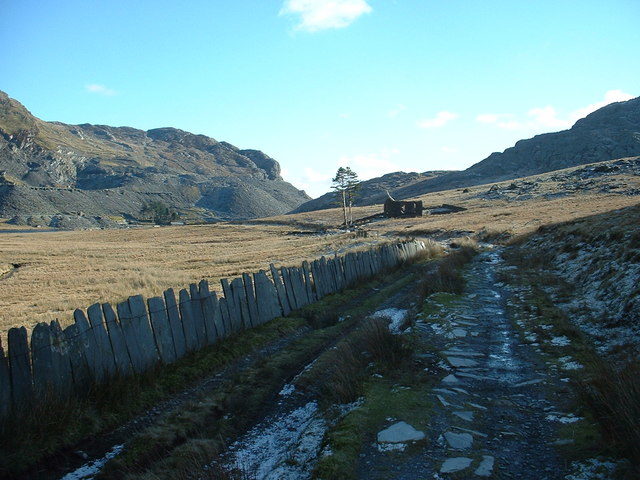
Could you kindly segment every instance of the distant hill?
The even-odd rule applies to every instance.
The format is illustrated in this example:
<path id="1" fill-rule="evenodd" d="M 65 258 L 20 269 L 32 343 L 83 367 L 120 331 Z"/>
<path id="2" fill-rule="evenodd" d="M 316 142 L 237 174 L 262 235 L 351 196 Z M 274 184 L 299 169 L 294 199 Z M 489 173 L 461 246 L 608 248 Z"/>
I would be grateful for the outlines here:
<path id="1" fill-rule="evenodd" d="M 520 140 L 512 147 L 501 153 L 495 153 L 465 170 L 445 173 L 416 181 L 413 177 L 404 185 L 400 182 L 390 190 L 395 199 L 405 199 L 432 192 L 503 181 L 562 169 L 575 166 L 620 158 L 640 155 L 640 97 L 625 101 L 610 104 L 577 121 L 571 129 L 553 133 L 538 135 L 530 139 Z M 378 197 L 363 197 L 358 205 L 368 205 L 382 202 Z M 297 208 L 296 212 L 313 210 L 317 199 L 306 203 Z M 402 175 L 410 175 L 397 172 L 397 179 L 403 179 Z M 385 177 L 368 181 L 373 184 Z M 327 208 L 324 203 L 319 202 L 320 208 Z"/>
<path id="2" fill-rule="evenodd" d="M 430 171 L 421 173 L 412 172 L 410 173 L 400 172 L 395 172 L 361 182 L 357 197 L 357 205 L 369 205 L 383 203 L 387 196 L 387 191 L 393 194 L 397 189 L 409 186 L 425 180 L 432 179 L 440 175 L 447 173 L 447 171 Z M 336 207 L 336 201 L 334 192 L 329 192 L 296 208 L 293 213 L 298 213 Z"/>
<path id="3" fill-rule="evenodd" d="M 308 195 L 281 179 L 279 162 L 258 150 L 242 150 L 228 143 L 173 128 L 161 128 L 145 131 L 132 128 L 85 124 L 77 125 L 43 121 L 33 116 L 24 106 L 0 91 L 0 217 L 15 217 L 29 223 L 40 223 L 70 226 L 109 226 L 113 219 L 137 217 L 143 202 L 159 201 L 195 220 L 242 219 L 279 214 L 289 211 L 309 199 Z"/>

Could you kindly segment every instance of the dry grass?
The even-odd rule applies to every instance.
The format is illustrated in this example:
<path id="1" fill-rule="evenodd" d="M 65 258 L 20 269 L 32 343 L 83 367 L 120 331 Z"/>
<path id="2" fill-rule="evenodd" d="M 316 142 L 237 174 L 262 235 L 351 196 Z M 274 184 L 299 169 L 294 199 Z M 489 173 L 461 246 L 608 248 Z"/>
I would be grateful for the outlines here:
<path id="1" fill-rule="evenodd" d="M 208 278 L 214 290 L 219 287 L 219 279 L 268 268 L 270 262 L 280 265 L 296 264 L 323 254 L 331 254 L 356 242 L 352 234 L 338 234 L 325 236 L 287 235 L 288 227 L 219 224 L 219 225 L 44 233 L 0 233 L 0 265 L 21 264 L 10 276 L 0 280 L 0 334 L 4 334 L 10 327 L 24 325 L 31 328 L 38 322 L 59 319 L 63 325 L 70 322 L 73 309 L 86 307 L 96 302 L 116 302 L 137 293 L 147 296 L 159 295 L 166 287 L 181 288 L 202 278 Z"/>
<path id="2" fill-rule="evenodd" d="M 38 322 L 59 319 L 63 325 L 70 323 L 73 309 L 97 302 L 118 302 L 132 294 L 157 295 L 167 288 L 180 288 L 206 277 L 215 290 L 219 279 L 267 268 L 270 262 L 277 264 L 298 264 L 303 260 L 349 248 L 368 248 L 370 244 L 394 238 L 476 235 L 480 238 L 506 238 L 533 231 L 541 226 L 610 211 L 638 203 L 638 197 L 620 195 L 577 192 L 567 197 L 548 199 L 538 197 L 525 201 L 487 200 L 479 195 L 489 190 L 489 185 L 470 187 L 466 193 L 461 189 L 429 194 L 421 197 L 426 206 L 447 203 L 463 206 L 469 210 L 453 214 L 404 219 L 386 219 L 364 226 L 372 234 L 367 238 L 355 238 L 354 233 L 335 233 L 327 235 L 286 235 L 289 231 L 312 226 L 319 228 L 333 227 L 341 222 L 342 210 L 336 209 L 263 219 L 245 224 L 227 224 L 118 230 L 41 233 L 10 233 L 15 227 L 0 223 L 0 265 L 21 264 L 20 268 L 0 280 L 0 338 L 13 326 L 25 325 L 29 329 Z M 379 206 L 356 207 L 354 216 L 361 218 L 382 211 Z M 553 193 L 554 183 L 547 180 L 542 193 Z M 624 177 L 627 184 L 640 186 L 640 178 Z"/>

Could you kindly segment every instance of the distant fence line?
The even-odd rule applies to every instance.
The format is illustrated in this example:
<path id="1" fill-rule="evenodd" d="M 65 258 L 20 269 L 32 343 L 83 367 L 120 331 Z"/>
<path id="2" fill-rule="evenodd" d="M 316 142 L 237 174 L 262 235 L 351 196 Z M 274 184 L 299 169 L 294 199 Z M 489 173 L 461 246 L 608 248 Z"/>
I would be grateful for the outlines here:
<path id="1" fill-rule="evenodd" d="M 205 279 L 179 291 L 177 299 L 173 289 L 166 290 L 161 297 L 145 299 L 138 294 L 116 305 L 115 311 L 109 303 L 91 305 L 85 312 L 78 308 L 74 313 L 74 323 L 63 330 L 57 320 L 49 323 L 38 323 L 33 330 L 29 344 L 26 327 L 11 328 L 8 333 L 8 353 L 6 357 L 0 342 L 0 419 L 43 398 L 62 398 L 87 392 L 93 385 L 106 383 L 112 377 L 143 373 L 159 364 L 171 364 L 186 354 L 213 344 L 218 340 L 281 316 L 286 316 L 295 310 L 404 262 L 418 254 L 424 247 L 422 242 L 414 241 L 380 246 L 373 249 L 302 263 L 301 267 L 270 267 L 271 278 L 262 270 L 252 275 L 246 273 L 232 280 L 222 279 L 223 296 L 210 291 Z"/>

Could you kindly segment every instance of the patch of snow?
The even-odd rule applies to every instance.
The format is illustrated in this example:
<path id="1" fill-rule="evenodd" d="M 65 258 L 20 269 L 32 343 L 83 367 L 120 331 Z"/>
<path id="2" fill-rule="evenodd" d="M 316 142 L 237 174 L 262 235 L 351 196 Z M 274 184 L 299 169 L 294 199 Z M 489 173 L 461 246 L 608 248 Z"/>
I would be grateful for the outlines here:
<path id="1" fill-rule="evenodd" d="M 386 318 L 390 320 L 389 327 L 389 331 L 393 334 L 398 335 L 402 333 L 401 328 L 406 319 L 408 314 L 408 310 L 404 309 L 390 308 L 385 309 L 374 312 L 371 316 L 371 318 Z"/>
<path id="2" fill-rule="evenodd" d="M 574 359 L 570 356 L 563 356 L 558 359 L 560 363 L 561 368 L 564 370 L 578 370 L 584 368 L 583 365 L 573 360 Z"/>
<path id="3" fill-rule="evenodd" d="M 116 445 L 102 458 L 89 462 L 72 472 L 65 475 L 61 480 L 86 480 L 93 479 L 101 470 L 107 462 L 122 452 L 124 445 Z"/>
<path id="4" fill-rule="evenodd" d="M 280 396 L 288 396 L 295 392 L 296 388 L 293 384 L 285 384 L 281 391 L 279 393 Z"/>
<path id="5" fill-rule="evenodd" d="M 403 451 L 406 449 L 407 445 L 406 443 L 376 443 L 375 445 L 378 451 L 382 453 L 394 451 Z"/>
<path id="6" fill-rule="evenodd" d="M 565 416 L 553 414 L 548 414 L 545 418 L 550 421 L 556 421 L 564 424 L 568 424 L 577 422 L 583 419 L 582 417 L 578 417 L 573 415 L 574 414 L 569 414 Z"/>
<path id="7" fill-rule="evenodd" d="M 616 463 L 612 461 L 604 460 L 594 458 L 579 462 L 573 462 L 571 466 L 573 471 L 571 474 L 564 476 L 565 480 L 609 480 L 613 475 L 617 467 Z"/>
<path id="8" fill-rule="evenodd" d="M 558 336 L 560 337 L 555 337 L 551 339 L 550 343 L 555 346 L 566 346 L 570 345 L 571 342 L 569 338 L 565 336 Z"/>
<path id="9" fill-rule="evenodd" d="M 267 419 L 257 425 L 230 447 L 227 467 L 231 469 L 237 468 L 257 479 L 264 480 L 289 479 L 299 479 L 310 478 L 315 460 L 319 454 L 322 440 L 327 429 L 327 425 L 319 410 L 317 402 L 313 401 L 296 409 L 281 417 Z"/>

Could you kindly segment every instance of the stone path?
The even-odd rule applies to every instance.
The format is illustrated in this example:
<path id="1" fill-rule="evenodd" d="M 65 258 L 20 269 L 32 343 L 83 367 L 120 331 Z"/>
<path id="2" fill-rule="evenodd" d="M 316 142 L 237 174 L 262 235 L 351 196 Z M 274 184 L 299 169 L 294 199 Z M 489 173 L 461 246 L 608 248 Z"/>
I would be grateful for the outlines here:
<path id="1" fill-rule="evenodd" d="M 440 366 L 449 372 L 433 390 L 435 408 L 428 414 L 431 421 L 424 440 L 403 452 L 379 453 L 370 445 L 365 449 L 359 467 L 359 478 L 426 479 L 506 478 L 540 480 L 562 479 L 567 473 L 565 463 L 557 454 L 553 444 L 557 439 L 557 424 L 547 418 L 550 412 L 559 410 L 553 391 L 559 380 L 548 376 L 532 347 L 520 342 L 507 315 L 505 298 L 509 294 L 495 279 L 495 273 L 502 263 L 498 251 L 479 254 L 468 271 L 465 296 L 450 307 L 444 323 L 434 323 L 434 319 L 423 319 L 415 325 L 428 344 L 437 346 L 443 359 Z"/>

